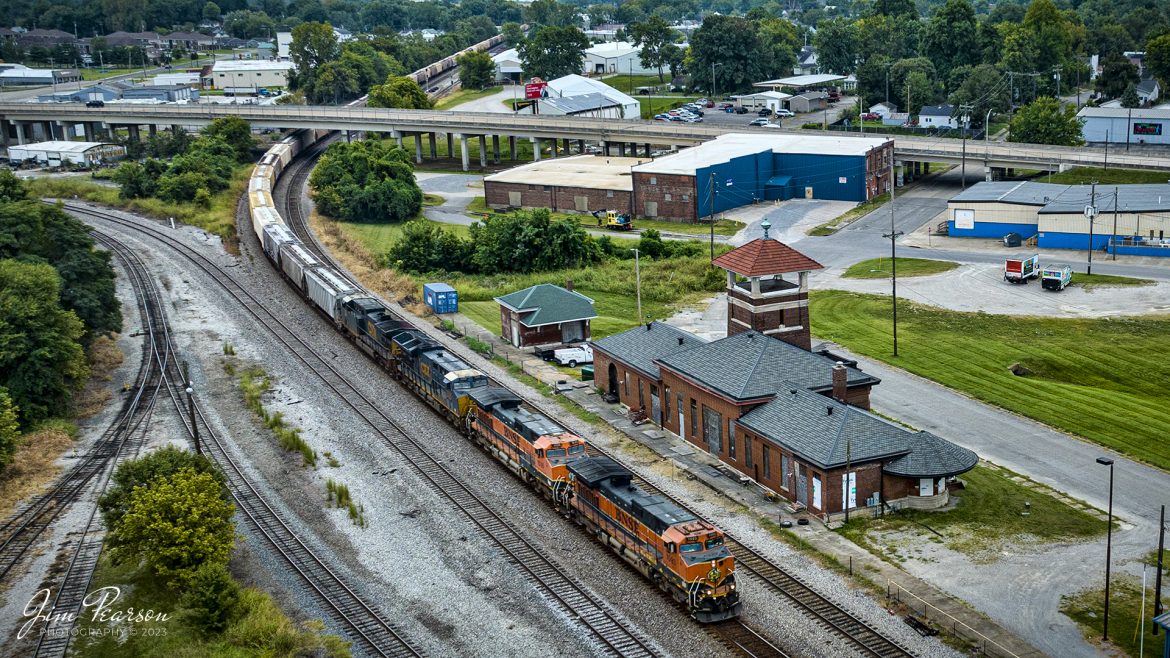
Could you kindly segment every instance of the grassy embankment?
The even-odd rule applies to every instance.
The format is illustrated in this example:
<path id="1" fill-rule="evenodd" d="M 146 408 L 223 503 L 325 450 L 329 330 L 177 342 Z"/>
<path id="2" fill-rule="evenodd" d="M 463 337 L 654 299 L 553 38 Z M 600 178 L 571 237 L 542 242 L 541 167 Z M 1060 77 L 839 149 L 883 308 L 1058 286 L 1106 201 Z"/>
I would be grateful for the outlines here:
<path id="1" fill-rule="evenodd" d="M 928 276 L 952 270 L 958 267 L 959 263 L 951 261 L 898 257 L 895 264 L 898 278 Z M 892 270 L 890 260 L 886 258 L 877 258 L 861 261 L 851 266 L 842 274 L 842 278 L 879 279 L 889 278 Z"/>
<path id="2" fill-rule="evenodd" d="M 892 562 L 905 562 L 926 542 L 932 542 L 967 555 L 976 563 L 992 563 L 1001 555 L 1001 547 L 1006 543 L 1027 543 L 1040 544 L 1083 540 L 1103 534 L 1107 525 L 1099 512 L 1078 501 L 1063 496 L 1049 487 L 992 465 L 983 464 L 961 476 L 968 487 L 955 495 L 959 500 L 954 508 L 943 511 L 906 510 L 876 518 L 856 514 L 841 530 L 842 534 L 872 553 Z"/>
<path id="3" fill-rule="evenodd" d="M 889 297 L 834 291 L 812 292 L 812 330 L 817 336 L 837 342 L 866 357 L 885 361 L 989 403 L 1083 437 L 1162 468 L 1170 468 L 1170 445 L 1164 439 L 1170 432 L 1170 417 L 1155 411 L 1170 406 L 1170 392 L 1149 382 L 1170 381 L 1170 363 L 1143 356 L 1161 354 L 1170 331 L 1170 316 L 1099 319 L 1057 319 L 954 312 L 905 301 L 899 303 L 899 357 L 892 358 Z M 1017 363 L 1032 371 L 1027 377 L 1014 376 L 1007 368 Z"/>
<path id="4" fill-rule="evenodd" d="M 1088 184 L 1093 181 L 1097 181 L 1099 191 L 1103 193 L 1112 191 L 1101 186 L 1124 184 L 1163 184 L 1167 182 L 1168 176 L 1166 172 L 1094 167 L 1078 167 L 1061 172 L 1044 173 L 1037 171 L 1034 180 L 1040 182 L 1062 184 Z M 1021 175 L 1018 169 L 1017 176 Z"/>
<path id="5" fill-rule="evenodd" d="M 497 85 L 480 90 L 470 90 L 460 89 L 438 100 L 435 104 L 434 110 L 445 110 L 467 102 L 479 99 L 498 93 L 503 90 L 502 86 Z"/>
<path id="6" fill-rule="evenodd" d="M 324 658 L 347 658 L 351 655 L 348 643 L 335 636 L 321 634 L 324 626 L 319 620 L 297 623 L 284 614 L 268 594 L 253 588 L 242 589 L 239 603 L 240 612 L 222 633 L 211 633 L 194 627 L 172 590 L 151 574 L 148 568 L 129 563 L 116 566 L 103 553 L 89 591 L 111 586 L 120 588 L 120 597 L 109 605 L 109 613 L 132 609 L 136 612 L 148 610 L 168 615 L 168 620 L 123 624 L 99 621 L 84 613 L 78 620 L 78 634 L 73 645 L 78 658 L 113 658 L 123 656 L 146 658 L 181 656 L 208 658 L 228 658 L 281 655 L 312 655 Z"/>
<path id="7" fill-rule="evenodd" d="M 142 68 L 108 68 L 104 69 L 96 68 L 84 68 L 80 69 L 81 76 L 83 81 L 95 81 L 128 74 L 142 74 Z"/>
<path id="8" fill-rule="evenodd" d="M 1109 275 L 1074 273 L 1070 286 L 1080 286 L 1087 290 L 1092 290 L 1098 288 L 1129 287 L 1136 287 L 1152 285 L 1156 284 L 1154 280 L 1113 275 Z"/>
<path id="9" fill-rule="evenodd" d="M 655 229 L 661 232 L 668 232 L 694 235 L 700 238 L 710 233 L 710 225 L 706 223 L 686 223 L 644 219 L 636 219 L 634 223 L 635 229 Z M 552 212 L 553 219 L 566 219 L 579 222 L 585 228 L 598 228 L 597 221 L 591 214 L 579 213 Z M 716 222 L 715 229 L 716 235 L 725 236 L 732 236 L 745 226 L 742 222 L 726 219 L 721 219 Z M 500 214 L 499 211 L 493 211 L 486 206 L 485 198 L 481 196 L 473 198 L 466 208 L 467 212 L 475 214 L 490 212 Z M 633 235 L 636 239 L 636 234 L 628 234 L 614 230 L 613 237 L 629 237 Z"/>
<path id="10" fill-rule="evenodd" d="M 1110 623 L 1109 644 L 1124 655 L 1133 658 L 1159 658 L 1163 656 L 1166 634 L 1161 632 L 1156 636 L 1151 634 L 1154 591 L 1154 570 L 1147 571 L 1148 582 L 1145 603 L 1145 641 L 1139 642 L 1140 636 L 1142 605 L 1141 577 L 1115 574 L 1111 577 L 1110 597 Z M 1102 646 L 1104 593 L 1102 572 L 1102 582 L 1093 588 L 1062 598 L 1060 611 L 1078 624 L 1088 641 L 1097 646 Z M 1170 574 L 1163 571 L 1163 610 L 1170 606 L 1170 595 L 1165 588 L 1165 583 Z"/>
<path id="11" fill-rule="evenodd" d="M 37 198 L 46 197 L 68 199 L 76 196 L 94 202 L 131 211 L 160 219 L 173 218 L 178 222 L 193 225 L 223 238 L 226 243 L 234 243 L 236 239 L 235 214 L 238 201 L 247 189 L 247 180 L 253 168 L 253 164 L 237 165 L 228 188 L 213 195 L 209 207 L 203 207 L 191 202 L 173 203 L 154 198 L 120 199 L 117 186 L 100 185 L 84 178 L 60 178 L 38 177 L 26 182 L 30 195 Z"/>

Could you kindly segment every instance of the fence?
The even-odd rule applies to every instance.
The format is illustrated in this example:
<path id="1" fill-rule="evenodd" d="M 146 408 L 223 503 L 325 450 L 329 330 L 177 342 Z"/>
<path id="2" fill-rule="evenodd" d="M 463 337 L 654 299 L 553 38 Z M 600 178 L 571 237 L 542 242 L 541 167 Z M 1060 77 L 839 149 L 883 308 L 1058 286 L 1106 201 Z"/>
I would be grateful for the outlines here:
<path id="1" fill-rule="evenodd" d="M 887 578 L 887 600 L 902 603 L 927 620 L 933 621 L 944 631 L 973 644 L 981 654 L 1001 658 L 1020 658 L 1020 656 L 944 611 L 926 601 L 892 580 Z M 904 595 L 908 600 L 903 600 Z"/>

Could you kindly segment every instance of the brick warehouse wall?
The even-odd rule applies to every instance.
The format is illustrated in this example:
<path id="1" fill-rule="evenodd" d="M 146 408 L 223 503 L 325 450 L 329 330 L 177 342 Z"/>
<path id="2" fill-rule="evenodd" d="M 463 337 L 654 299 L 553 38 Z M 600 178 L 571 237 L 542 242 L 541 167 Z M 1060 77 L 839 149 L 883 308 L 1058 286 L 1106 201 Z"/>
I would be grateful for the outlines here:
<path id="1" fill-rule="evenodd" d="M 607 354 L 595 349 L 594 358 L 594 385 L 607 393 L 611 392 L 609 373 L 609 366 L 613 364 L 616 374 L 616 393 L 621 403 L 633 409 L 638 409 L 644 405 L 646 410 L 647 417 L 656 422 L 659 420 L 652 417 L 652 399 L 653 391 L 661 389 L 659 382 L 634 369 L 626 367 L 622 362 L 615 360 Z"/>
<path id="2" fill-rule="evenodd" d="M 681 222 L 692 222 L 696 220 L 695 207 L 695 177 L 687 175 L 640 173 L 633 172 L 633 192 L 634 216 Z M 651 216 L 647 211 L 647 202 L 657 204 L 656 212 Z"/>
<path id="3" fill-rule="evenodd" d="M 582 188 L 485 181 L 485 200 L 488 207 L 498 209 L 516 206 L 512 201 L 510 193 L 520 193 L 520 208 L 545 208 L 560 212 L 591 212 L 597 210 L 616 210 L 622 212 L 630 212 L 632 194 L 627 191 Z M 577 197 L 584 197 L 586 202 L 584 209 L 577 205 Z"/>

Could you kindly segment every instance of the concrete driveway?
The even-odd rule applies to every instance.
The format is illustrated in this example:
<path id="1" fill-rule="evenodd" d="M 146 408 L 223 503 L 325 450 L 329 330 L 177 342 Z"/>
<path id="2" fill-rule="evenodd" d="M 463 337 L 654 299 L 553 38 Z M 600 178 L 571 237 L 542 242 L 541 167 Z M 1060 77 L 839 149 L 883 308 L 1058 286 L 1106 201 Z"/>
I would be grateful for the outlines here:
<path id="1" fill-rule="evenodd" d="M 512 85 L 506 85 L 502 91 L 492 95 L 472 100 L 450 108 L 451 111 L 462 112 L 502 113 L 511 114 L 511 110 L 502 103 L 518 98 L 523 99 L 524 91 L 522 86 Z"/>

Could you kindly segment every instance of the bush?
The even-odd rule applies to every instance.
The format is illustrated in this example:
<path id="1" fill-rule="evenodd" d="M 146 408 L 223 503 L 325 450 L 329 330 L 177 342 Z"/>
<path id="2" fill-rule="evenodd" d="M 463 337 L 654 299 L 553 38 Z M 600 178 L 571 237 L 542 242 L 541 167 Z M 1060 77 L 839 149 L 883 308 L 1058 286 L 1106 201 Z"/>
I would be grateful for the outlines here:
<path id="1" fill-rule="evenodd" d="M 205 632 L 220 633 L 228 627 L 238 611 L 241 588 L 223 564 L 208 562 L 197 568 L 191 578 L 188 590 L 183 598 L 183 604 L 189 611 L 193 625 Z"/>
<path id="2" fill-rule="evenodd" d="M 410 221 L 404 227 L 402 237 L 395 243 L 386 256 L 388 264 L 396 269 L 420 274 L 430 272 L 445 271 L 469 271 L 471 264 L 471 257 L 474 250 L 473 244 L 436 224 L 428 221 Z"/>
<path id="3" fill-rule="evenodd" d="M 309 177 L 313 198 L 321 212 L 329 216 L 353 222 L 402 222 L 417 216 L 422 206 L 423 194 L 415 181 L 413 165 L 405 151 L 385 141 L 365 140 L 351 143 L 338 142 L 330 146 Z"/>

